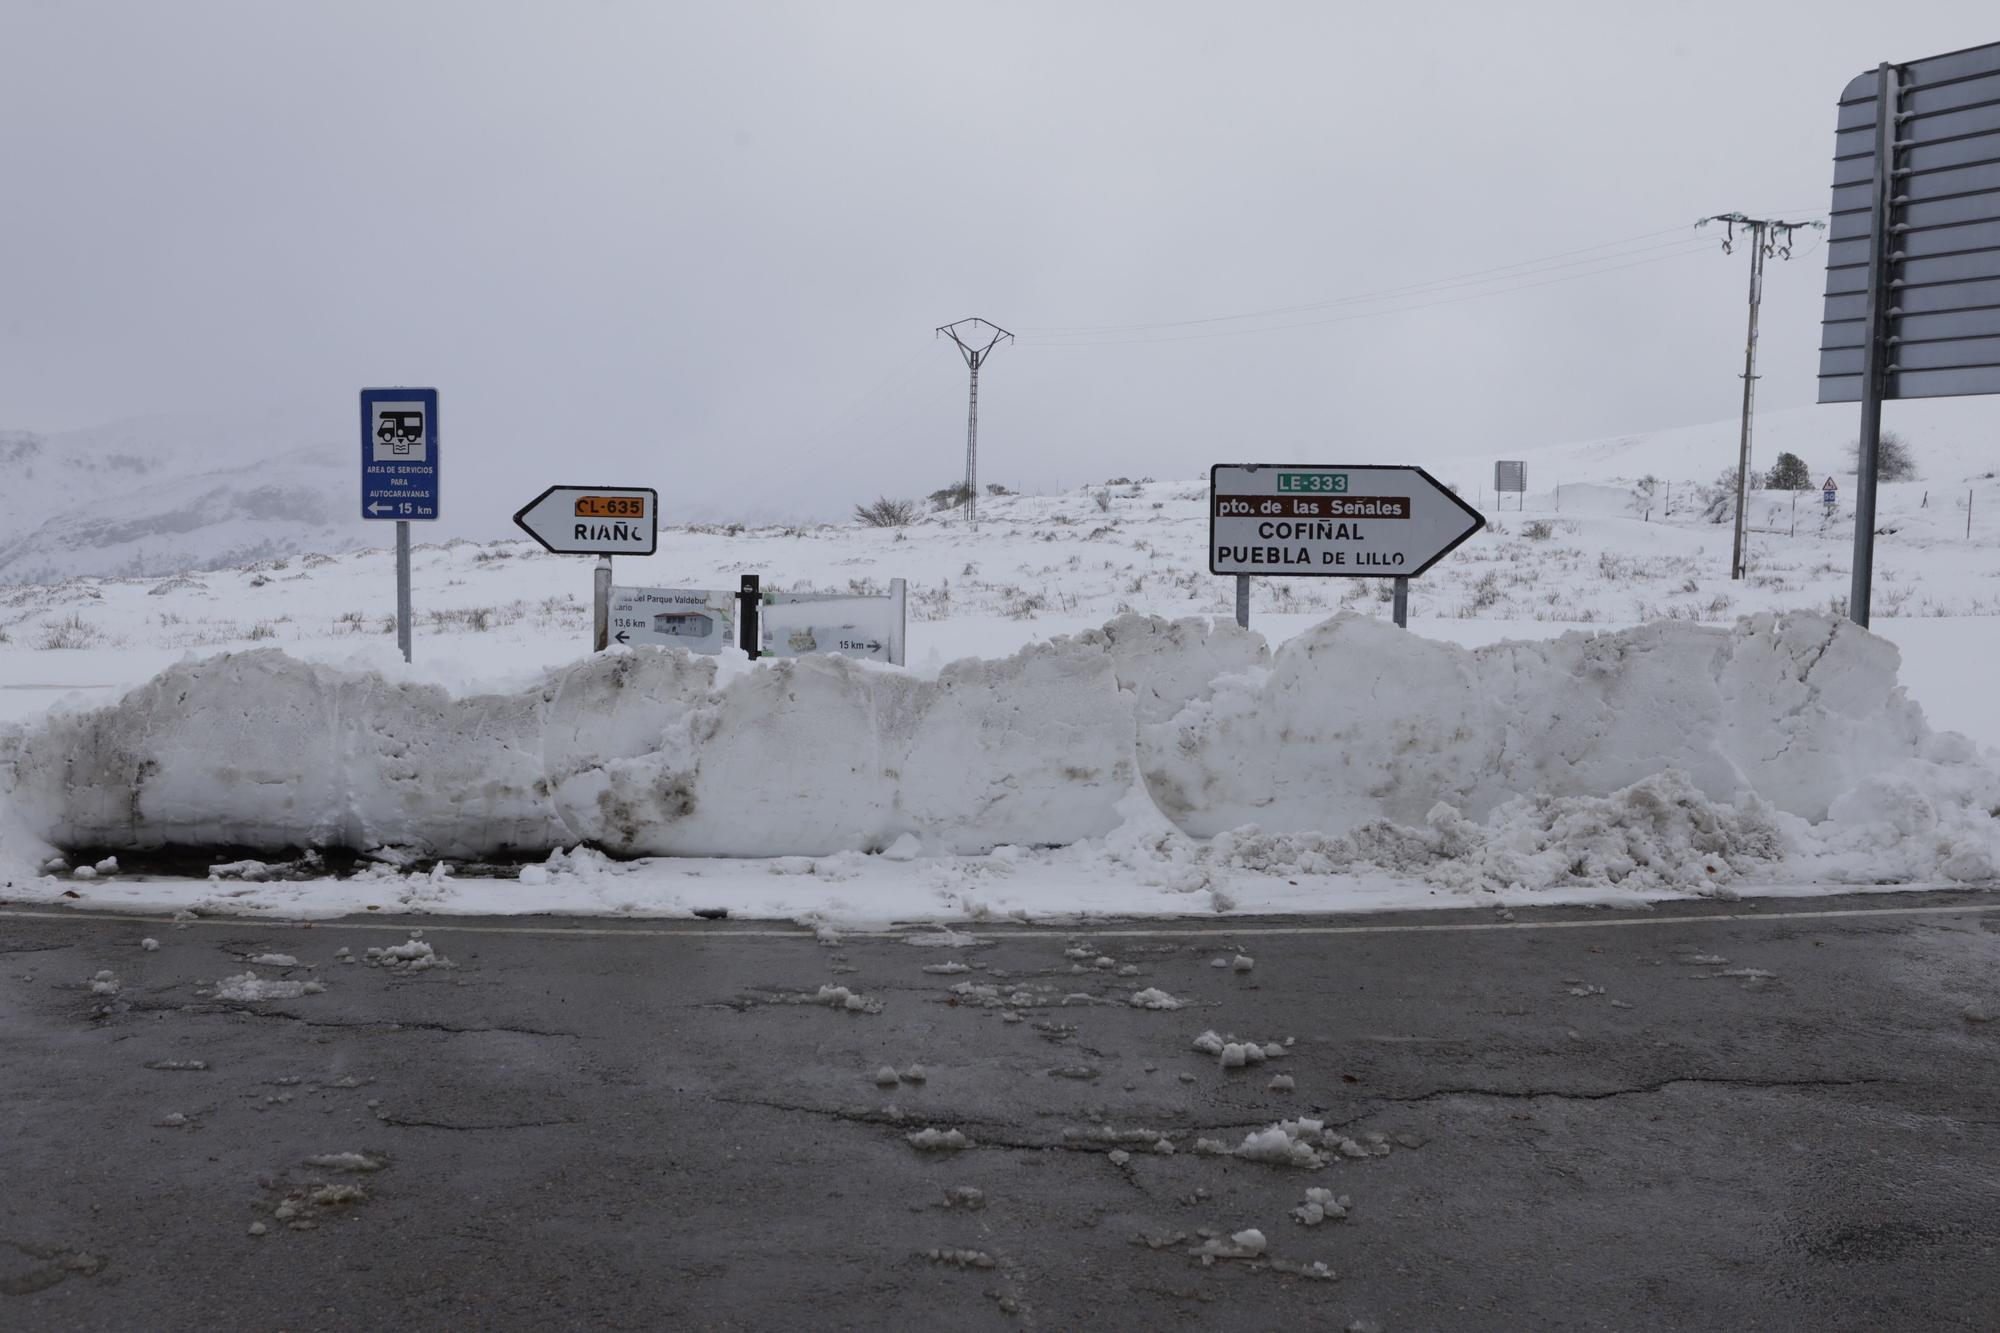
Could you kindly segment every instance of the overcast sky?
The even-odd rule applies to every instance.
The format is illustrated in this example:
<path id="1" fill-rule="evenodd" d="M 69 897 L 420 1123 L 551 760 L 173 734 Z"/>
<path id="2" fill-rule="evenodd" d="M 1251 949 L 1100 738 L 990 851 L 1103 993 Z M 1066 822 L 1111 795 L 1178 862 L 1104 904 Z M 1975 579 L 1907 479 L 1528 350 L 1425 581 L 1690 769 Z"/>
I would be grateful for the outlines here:
<path id="1" fill-rule="evenodd" d="M 1378 459 L 1486 452 L 1719 419 L 1737 410 L 1747 258 L 1685 241 L 1697 216 L 1738 209 L 1810 218 L 1826 209 L 1835 98 L 1862 69 L 2000 38 L 1989 3 L 1486 4 L 1064 3 L 196 3 L 0 3 L 0 426 L 53 430 L 160 412 L 279 408 L 307 441 L 348 449 L 364 384 L 434 384 L 441 390 L 452 528 L 495 535 L 513 508 L 551 481 L 659 486 L 666 514 L 844 507 L 874 494 L 927 492 L 963 473 L 965 368 L 934 326 L 979 315 L 1015 331 L 981 378 L 981 479 L 1042 488 L 1124 475 L 1194 475 L 1215 461 Z M 1762 407 L 1812 401 L 1822 255 L 1772 265 L 1765 295 Z"/>

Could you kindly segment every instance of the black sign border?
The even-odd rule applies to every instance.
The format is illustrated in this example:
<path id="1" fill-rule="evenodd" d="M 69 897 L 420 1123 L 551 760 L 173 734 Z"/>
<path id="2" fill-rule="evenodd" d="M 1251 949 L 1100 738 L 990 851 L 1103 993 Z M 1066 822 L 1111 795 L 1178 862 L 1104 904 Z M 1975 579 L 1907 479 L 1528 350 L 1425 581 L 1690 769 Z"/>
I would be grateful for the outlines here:
<path id="1" fill-rule="evenodd" d="M 653 488 L 610 484 L 596 485 L 558 484 L 550 486 L 513 514 L 513 522 L 550 553 L 589 556 L 651 556 L 657 553 L 659 527 L 659 503 L 657 490 Z M 564 549 L 551 545 L 524 522 L 526 514 L 558 490 L 609 491 L 646 494 L 652 498 L 649 513 L 651 520 L 651 543 L 645 551 L 620 550 L 614 551 Z"/>
<path id="2" fill-rule="evenodd" d="M 1486 527 L 1486 518 L 1421 466 L 1380 464 L 1373 465 L 1237 463 L 1211 465 L 1208 501 L 1208 568 L 1211 575 L 1222 577 L 1245 577 L 1418 578 L 1456 548 Z M 1473 519 L 1475 525 L 1437 552 L 1432 558 L 1413 570 L 1375 572 L 1318 570 L 1308 572 L 1270 571 L 1255 573 L 1234 570 L 1225 571 L 1215 568 L 1216 535 L 1215 530 L 1215 506 L 1217 475 L 1222 467 L 1242 470 L 1367 471 L 1415 472 Z"/>

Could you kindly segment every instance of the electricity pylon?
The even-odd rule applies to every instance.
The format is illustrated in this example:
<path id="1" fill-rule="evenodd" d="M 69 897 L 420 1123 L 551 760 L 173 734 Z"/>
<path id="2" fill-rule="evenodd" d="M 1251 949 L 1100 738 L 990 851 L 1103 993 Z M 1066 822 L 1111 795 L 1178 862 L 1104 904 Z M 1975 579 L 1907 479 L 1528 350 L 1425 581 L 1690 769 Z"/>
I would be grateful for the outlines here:
<path id="1" fill-rule="evenodd" d="M 1738 226 L 1748 230 L 1751 238 L 1751 262 L 1748 323 L 1736 495 L 1731 580 L 1741 579 L 1746 571 L 1745 549 L 1747 498 L 1752 461 L 1751 453 L 1759 311 L 1765 258 L 1773 254 L 1789 259 L 1795 231 L 1805 228 L 1823 228 L 1824 223 L 1755 219 L 1739 212 L 1705 218 L 1696 223 L 1697 229 L 1711 222 L 1723 222 L 1730 228 L 1721 246 L 1725 254 L 1732 252 Z"/>
<path id="2" fill-rule="evenodd" d="M 965 509 L 968 523 L 976 526 L 976 509 L 978 493 L 976 459 L 977 403 L 980 368 L 993 349 L 1003 340 L 1013 340 L 1013 334 L 983 319 L 969 318 L 937 328 L 936 333 L 948 336 L 960 350 L 970 372 L 967 449 L 966 454 Z M 982 330 L 992 331 L 981 343 Z"/>

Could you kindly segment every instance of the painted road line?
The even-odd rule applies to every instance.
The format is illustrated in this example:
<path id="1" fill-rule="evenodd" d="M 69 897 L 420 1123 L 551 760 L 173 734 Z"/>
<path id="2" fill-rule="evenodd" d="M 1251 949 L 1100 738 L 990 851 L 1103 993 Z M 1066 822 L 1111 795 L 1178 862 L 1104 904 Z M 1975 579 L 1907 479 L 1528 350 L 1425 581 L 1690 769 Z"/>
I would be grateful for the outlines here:
<path id="1" fill-rule="evenodd" d="M 1934 916 L 2000 912 L 2000 902 L 1912 906 L 1648 916 L 1588 920 L 1397 923 L 1310 926 L 1082 927 L 1053 922 L 1042 926 L 972 929 L 951 923 L 919 923 L 891 929 L 837 930 L 841 938 L 898 940 L 917 935 L 946 932 L 980 941 L 1061 936 L 1082 939 L 1155 938 L 1233 938 L 1602 929 Z M 167 916 L 0 908 L 0 920 L 13 919 L 180 927 L 211 926 L 240 930 L 253 925 L 279 930 L 358 930 L 397 933 L 519 935 L 543 937 L 742 938 L 813 939 L 813 932 L 805 927 L 647 926 L 612 927 L 463 924 L 427 917 L 391 921 L 336 918 L 313 920 L 262 918 L 248 915 L 201 917 L 183 921 Z"/>

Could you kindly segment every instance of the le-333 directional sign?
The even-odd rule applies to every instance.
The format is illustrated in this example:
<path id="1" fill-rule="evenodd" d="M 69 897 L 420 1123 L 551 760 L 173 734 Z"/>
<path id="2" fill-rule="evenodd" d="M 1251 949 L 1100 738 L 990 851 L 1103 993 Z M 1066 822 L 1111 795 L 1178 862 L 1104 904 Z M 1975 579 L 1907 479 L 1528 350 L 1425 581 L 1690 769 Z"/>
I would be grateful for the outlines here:
<path id="1" fill-rule="evenodd" d="M 1219 575 L 1391 577 L 1416 577 L 1484 526 L 1484 517 L 1419 467 L 1364 465 L 1216 465 L 1211 472 L 1209 569 Z"/>
<path id="2" fill-rule="evenodd" d="M 596 555 L 652 555 L 657 548 L 658 498 L 655 489 L 590 486 L 551 486 L 514 515 L 514 522 L 552 553 Z"/>

